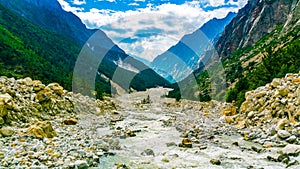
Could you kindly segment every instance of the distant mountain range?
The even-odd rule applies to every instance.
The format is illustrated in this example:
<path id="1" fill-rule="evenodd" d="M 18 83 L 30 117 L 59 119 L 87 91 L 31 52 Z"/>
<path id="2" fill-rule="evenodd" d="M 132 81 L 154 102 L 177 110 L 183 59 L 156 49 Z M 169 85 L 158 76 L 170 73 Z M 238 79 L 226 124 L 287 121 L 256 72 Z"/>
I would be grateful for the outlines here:
<path id="1" fill-rule="evenodd" d="M 214 18 L 206 23 L 199 29 L 192 33 L 193 34 L 186 35 L 175 45 L 170 48 L 165 52 L 154 59 L 150 66 L 152 68 L 162 76 L 171 82 L 174 82 L 182 80 L 190 74 L 199 67 L 201 58 L 209 48 L 213 48 L 214 43 L 215 43 L 223 31 L 225 27 L 237 14 L 230 12 L 225 18 L 219 19 Z"/>
<path id="2" fill-rule="evenodd" d="M 138 90 L 144 90 L 147 88 L 158 86 L 168 86 L 169 82 L 167 81 L 141 62 L 129 56 L 109 39 L 102 30 L 88 30 L 79 18 L 70 12 L 64 11 L 56 0 L 0 0 L 0 3 L 6 7 L 1 7 L 1 12 L 11 17 L 9 18 L 3 14 L 1 16 L 3 30 L 7 33 L 4 38 L 9 35 L 22 41 L 24 46 L 24 51 L 20 53 L 21 57 L 16 57 L 10 62 L 2 60 L 4 67 L 11 67 L 11 70 L 4 75 L 14 76 L 17 68 L 13 65 L 18 65 L 23 62 L 20 60 L 23 56 L 30 60 L 30 56 L 24 56 L 31 50 L 37 55 L 36 59 L 36 63 L 28 61 L 21 65 L 25 71 L 29 71 L 29 67 L 37 67 L 36 74 L 26 74 L 47 82 L 52 81 L 56 81 L 62 84 L 66 88 L 70 90 L 71 88 L 72 73 L 76 62 L 77 57 L 80 52 L 80 47 L 84 47 L 91 46 L 90 51 L 92 55 L 97 57 L 105 55 L 100 65 L 92 72 L 86 71 L 93 68 L 89 65 L 85 65 L 86 74 L 95 73 L 96 77 L 96 86 L 98 93 L 110 93 L 111 89 L 110 82 L 113 78 L 116 70 L 122 74 L 122 78 L 116 79 L 120 81 L 114 82 L 127 90 L 131 88 Z M 6 57 L 15 54 L 7 51 L 14 50 L 15 46 L 4 44 L 3 40 L 1 46 L 6 46 L 5 50 L 1 51 Z M 88 41 L 92 35 L 97 36 L 97 41 Z M 18 75 L 22 76 L 20 69 Z M 53 69 L 52 73 L 48 72 Z M 2 76 L 5 73 L 1 72 Z M 126 81 L 131 79 L 131 82 Z"/>

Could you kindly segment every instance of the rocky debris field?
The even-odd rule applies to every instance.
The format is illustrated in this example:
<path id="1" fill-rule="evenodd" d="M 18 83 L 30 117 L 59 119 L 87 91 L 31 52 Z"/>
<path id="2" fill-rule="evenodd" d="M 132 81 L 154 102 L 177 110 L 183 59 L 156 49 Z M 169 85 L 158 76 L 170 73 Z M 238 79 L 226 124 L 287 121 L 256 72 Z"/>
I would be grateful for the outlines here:
<path id="1" fill-rule="evenodd" d="M 0 77 L 0 168 L 76 168 L 80 169 L 89 168 L 111 169 L 116 168 L 201 168 L 243 168 L 247 169 L 270 168 L 299 168 L 300 155 L 299 138 L 299 93 L 300 87 L 299 74 L 289 74 L 284 78 L 275 80 L 270 84 L 247 93 L 246 100 L 239 110 L 232 104 L 213 101 L 205 103 L 185 100 L 177 101 L 163 96 L 170 90 L 161 88 L 150 89 L 144 92 L 137 92 L 112 98 L 106 98 L 101 101 L 67 91 L 55 83 L 45 85 L 29 78 L 19 79 Z"/>

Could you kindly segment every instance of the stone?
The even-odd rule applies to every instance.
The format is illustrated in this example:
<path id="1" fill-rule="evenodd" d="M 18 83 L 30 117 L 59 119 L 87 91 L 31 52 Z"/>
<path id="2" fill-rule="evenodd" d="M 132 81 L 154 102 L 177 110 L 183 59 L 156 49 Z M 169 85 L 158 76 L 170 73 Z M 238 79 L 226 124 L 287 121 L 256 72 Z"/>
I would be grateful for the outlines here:
<path id="1" fill-rule="evenodd" d="M 154 150 L 149 149 L 144 150 L 141 154 L 141 155 L 146 156 L 155 156 L 154 152 L 152 151 Z"/>
<path id="2" fill-rule="evenodd" d="M 226 123 L 230 123 L 229 124 L 234 122 L 233 118 L 231 117 L 225 116 L 224 118 Z"/>
<path id="3" fill-rule="evenodd" d="M 253 106 L 251 102 L 250 101 L 247 101 L 243 102 L 240 108 L 240 112 L 245 113 L 247 113 L 251 111 L 253 109 L 251 109 Z"/>
<path id="4" fill-rule="evenodd" d="M 2 102 L 0 100 L 0 117 L 2 117 L 6 116 L 8 112 L 7 111 L 6 105 Z"/>
<path id="5" fill-rule="evenodd" d="M 236 108 L 234 107 L 230 107 L 232 108 L 229 108 L 222 110 L 222 114 L 226 116 L 232 116 L 236 115 Z"/>
<path id="6" fill-rule="evenodd" d="M 289 123 L 289 122 L 285 117 L 284 119 L 280 119 L 277 124 L 275 128 L 276 132 L 277 131 L 284 129 L 285 125 Z"/>
<path id="7" fill-rule="evenodd" d="M 288 95 L 289 93 L 289 91 L 288 87 L 281 87 L 278 89 L 279 95 L 280 95 L 284 97 Z"/>
<path id="8" fill-rule="evenodd" d="M 293 143 L 296 142 L 297 138 L 297 137 L 293 135 L 291 136 L 287 139 L 285 140 L 289 143 Z"/>
<path id="9" fill-rule="evenodd" d="M 38 122 L 28 128 L 27 133 L 36 137 L 37 138 L 42 139 L 46 137 L 48 138 L 52 138 L 56 136 L 56 133 L 52 127 L 51 123 L 48 121 L 44 121 L 46 122 Z"/>
<path id="10" fill-rule="evenodd" d="M 211 159 L 210 162 L 211 164 L 216 165 L 221 165 L 221 161 L 218 159 Z"/>
<path id="11" fill-rule="evenodd" d="M 4 127 L 0 129 L 0 134 L 5 137 L 9 137 L 13 135 L 14 134 L 14 130 L 10 127 Z"/>
<path id="12" fill-rule="evenodd" d="M 45 87 L 44 83 L 43 85 L 42 82 L 38 80 L 34 80 L 33 83 L 33 90 L 36 92 L 43 90 Z"/>
<path id="13" fill-rule="evenodd" d="M 168 147 L 177 146 L 177 144 L 173 142 L 169 142 L 171 143 L 166 143 L 167 148 Z"/>
<path id="14" fill-rule="evenodd" d="M 69 125 L 75 125 L 79 122 L 77 120 L 73 118 L 68 118 L 70 119 L 65 119 L 63 122 L 64 124 Z"/>
<path id="15" fill-rule="evenodd" d="M 295 78 L 297 79 L 293 79 L 292 82 L 293 83 L 295 84 L 299 84 L 300 82 L 300 78 Z"/>
<path id="16" fill-rule="evenodd" d="M 3 118 L 1 116 L 0 118 L 0 125 L 3 125 L 5 122 Z"/>
<path id="17" fill-rule="evenodd" d="M 164 159 L 163 157 L 161 161 L 166 163 L 170 162 L 168 158 L 164 157 Z"/>
<path id="18" fill-rule="evenodd" d="M 125 132 L 127 136 L 131 137 L 135 137 L 137 135 L 134 133 L 135 132 L 129 129 L 128 128 Z"/>
<path id="19" fill-rule="evenodd" d="M 300 145 L 290 144 L 287 145 L 283 148 L 281 149 L 279 153 L 282 154 L 287 154 L 293 156 L 298 156 L 300 153 Z"/>
<path id="20" fill-rule="evenodd" d="M 88 163 L 86 162 L 88 161 L 82 160 L 78 160 L 74 162 L 74 165 L 76 169 L 88 169 L 89 167 Z"/>
<path id="21" fill-rule="evenodd" d="M 274 78 L 272 82 L 271 81 L 271 85 L 274 89 L 275 88 L 280 85 L 281 85 L 281 79 L 277 78 Z"/>
<path id="22" fill-rule="evenodd" d="M 49 89 L 48 88 L 54 92 L 54 93 L 58 95 L 62 95 L 64 93 L 63 88 L 64 87 L 62 87 L 57 83 L 51 83 L 45 87 L 47 88 L 45 89 Z"/>
<path id="23" fill-rule="evenodd" d="M 284 139 L 285 139 L 291 136 L 291 135 L 288 131 L 284 130 L 279 130 L 277 133 L 279 138 Z"/>
<path id="24" fill-rule="evenodd" d="M 21 79 L 21 81 L 24 85 L 29 86 L 33 85 L 33 82 L 31 78 L 29 77 L 25 77 L 27 78 Z"/>
<path id="25" fill-rule="evenodd" d="M 183 138 L 181 145 L 182 147 L 187 148 L 192 148 L 192 144 L 191 140 L 190 140 L 187 138 Z"/>
<path id="26" fill-rule="evenodd" d="M 12 97 L 7 93 L 3 94 L 0 94 L 0 102 L 4 103 L 5 104 L 12 100 Z"/>
<path id="27" fill-rule="evenodd" d="M 52 91 L 45 89 L 40 91 L 39 91 L 35 97 L 39 102 L 43 102 L 49 100 L 50 100 L 50 99 L 52 95 Z"/>

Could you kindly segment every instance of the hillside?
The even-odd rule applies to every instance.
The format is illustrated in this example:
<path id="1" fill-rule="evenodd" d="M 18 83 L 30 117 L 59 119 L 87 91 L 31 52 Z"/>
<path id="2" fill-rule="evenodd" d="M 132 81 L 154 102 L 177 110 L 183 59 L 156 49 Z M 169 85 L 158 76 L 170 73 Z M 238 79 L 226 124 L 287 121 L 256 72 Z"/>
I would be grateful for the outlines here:
<path id="1" fill-rule="evenodd" d="M 2 68 L 1 75 L 5 75 L 11 77 L 24 77 L 29 76 L 35 79 L 41 80 L 45 83 L 56 82 L 60 83 L 65 88 L 70 90 L 72 86 L 72 73 L 74 70 L 74 66 L 81 49 L 77 42 L 80 42 L 77 40 L 72 40 L 59 33 L 59 28 L 56 33 L 50 30 L 42 28 L 2 6 L 1 7 L 1 29 L 4 33 L 0 35 L 3 40 L 1 46 L 2 44 L 1 70 Z M 134 61 L 120 49 L 111 42 L 104 33 L 97 31 L 97 34 L 102 36 L 97 39 L 97 43 L 102 49 L 98 50 L 98 55 L 103 55 L 101 53 L 103 48 L 108 51 L 100 66 L 97 64 L 95 69 L 99 72 L 97 75 L 95 84 L 97 93 L 97 97 L 101 98 L 103 93 L 110 94 L 112 90 L 109 81 L 107 77 L 111 79 L 118 66 L 114 61 L 124 60 L 128 61 L 127 65 L 130 65 L 142 71 L 142 72 L 135 73 L 126 69 L 127 67 L 121 68 L 123 73 L 134 77 L 133 82 L 128 86 L 124 86 L 127 90 L 131 87 L 137 90 L 144 90 L 149 87 L 153 87 L 159 85 L 163 86 L 168 84 L 168 82 L 140 62 Z M 141 70 L 149 69 L 146 72 Z M 122 84 L 122 81 L 116 83 Z M 102 43 L 106 43 L 103 47 Z M 84 94 L 91 94 L 89 89 L 89 93 Z"/>
<path id="2" fill-rule="evenodd" d="M 300 12 L 299 1 L 272 1 L 272 4 L 268 1 L 262 1 L 255 3 L 252 1 L 243 8 L 226 28 L 216 45 L 216 49 L 221 57 L 223 66 L 225 71 L 227 86 L 234 89 L 229 89 L 226 95 L 226 100 L 229 102 L 235 100 L 239 106 L 245 100 L 244 95 L 246 91 L 252 90 L 267 83 L 271 82 L 273 78 L 283 76 L 287 73 L 299 72 L 299 55 L 297 51 L 299 51 L 299 26 Z M 203 101 L 211 99 L 211 83 L 204 80 L 220 73 L 219 70 L 210 70 L 209 67 L 202 67 L 193 73 L 198 81 L 200 98 Z M 282 12 L 287 13 L 277 21 L 278 16 L 267 10 L 268 8 L 276 9 Z M 262 8 L 260 15 L 255 15 L 250 13 Z M 239 46 L 234 45 L 237 41 L 246 43 Z M 218 94 L 217 98 L 225 96 L 224 89 L 223 92 Z M 259 16 L 268 16 L 270 20 L 263 19 Z M 241 26 L 253 31 L 240 33 L 246 31 Z M 182 82 L 189 85 L 191 83 L 186 80 Z M 223 50 L 232 48 L 229 53 Z M 172 96 L 180 94 L 178 92 L 174 92 Z M 255 24 L 249 21 L 256 20 Z M 247 38 L 253 40 L 240 40 Z M 233 45 L 230 47 L 224 47 L 227 45 Z M 269 31 L 263 31 L 269 28 Z M 207 70 L 211 71 L 208 74 Z M 287 10 L 281 10 L 289 8 Z M 244 24 L 241 24 L 243 20 Z"/>

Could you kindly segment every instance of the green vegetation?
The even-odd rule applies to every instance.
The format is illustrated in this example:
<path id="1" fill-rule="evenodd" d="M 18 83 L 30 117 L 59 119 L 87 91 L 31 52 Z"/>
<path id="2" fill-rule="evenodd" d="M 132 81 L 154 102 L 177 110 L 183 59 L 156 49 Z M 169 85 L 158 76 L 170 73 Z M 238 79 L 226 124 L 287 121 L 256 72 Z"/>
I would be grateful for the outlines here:
<path id="1" fill-rule="evenodd" d="M 239 49 L 222 59 L 222 62 L 225 70 L 227 86 L 231 86 L 226 93 L 226 101 L 229 102 L 236 101 L 237 106 L 241 105 L 245 99 L 245 93 L 258 87 L 263 86 L 271 82 L 275 78 L 279 78 L 284 76 L 288 73 L 296 73 L 300 71 L 300 30 L 300 26 L 296 26 L 291 28 L 283 30 L 283 26 L 279 25 L 274 31 L 264 36 L 256 43 L 254 45 Z M 212 91 L 211 82 L 212 76 L 219 71 L 213 71 L 208 75 L 207 70 L 202 68 L 194 72 L 198 84 L 200 101 L 211 101 L 211 89 Z M 173 97 L 179 100 L 180 98 L 180 92 L 178 88 L 174 88 L 177 89 L 169 93 L 169 97 Z M 182 81 L 186 84 L 186 88 L 191 88 L 190 83 L 185 81 Z M 224 94 L 220 92 L 215 99 L 221 98 Z"/>
<path id="2" fill-rule="evenodd" d="M 0 5 L 0 76 L 14 77 L 18 78 L 29 77 L 33 79 L 40 80 L 45 84 L 53 82 L 57 82 L 68 90 L 72 90 L 72 80 L 73 72 L 76 60 L 81 48 L 73 41 L 63 35 L 45 29 L 27 20 L 19 15 Z M 121 52 L 110 50 L 102 61 L 99 67 L 94 68 L 100 73 L 96 75 L 95 87 L 95 91 L 87 91 L 87 89 L 93 89 L 93 86 L 88 86 L 93 79 L 76 79 L 76 85 L 79 89 L 75 91 L 82 92 L 86 95 L 94 95 L 98 98 L 102 98 L 102 96 L 111 94 L 111 87 L 109 79 L 111 79 L 117 67 L 112 61 L 121 58 L 128 58 L 126 54 Z M 137 90 L 144 90 L 149 87 L 153 87 L 157 85 L 163 86 L 170 85 L 167 81 L 158 75 L 152 70 L 145 70 L 146 66 L 139 62 L 134 61 L 133 65 L 138 66 L 143 71 L 136 75 L 132 72 L 122 69 L 124 74 L 123 79 L 127 77 L 134 77 L 130 85 L 133 88 Z M 94 73 L 87 71 L 83 71 L 82 77 L 89 77 L 90 73 Z M 91 65 L 81 65 L 87 70 L 91 70 Z M 97 63 L 97 57 L 93 56 L 94 62 L 85 62 L 88 63 Z M 107 77 L 107 78 L 101 77 L 101 74 Z"/>
<path id="3" fill-rule="evenodd" d="M 283 36 L 276 33 L 283 28 L 280 26 L 271 34 L 267 35 L 254 45 L 255 48 L 252 49 L 252 52 L 257 54 L 257 51 L 263 54 L 262 61 L 256 64 L 252 62 L 246 67 L 239 70 L 232 74 L 228 74 L 228 72 L 231 72 L 235 70 L 235 66 L 227 66 L 227 75 L 230 82 L 237 81 L 234 87 L 227 91 L 227 96 L 226 101 L 230 102 L 234 100 L 237 101 L 237 105 L 240 106 L 245 99 L 245 93 L 258 87 L 263 86 L 271 82 L 275 78 L 279 78 L 283 77 L 288 73 L 296 73 L 300 71 L 300 39 L 298 33 L 300 30 L 299 26 L 290 31 Z M 243 53 L 242 52 L 240 56 L 245 55 L 247 54 Z M 241 64 L 241 61 L 240 61 L 235 64 Z"/>

